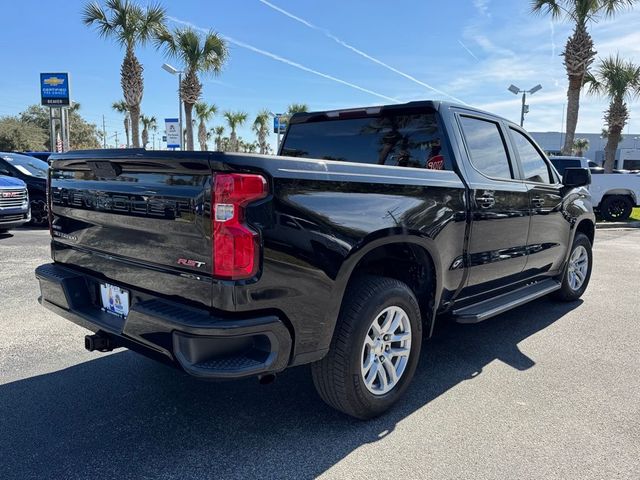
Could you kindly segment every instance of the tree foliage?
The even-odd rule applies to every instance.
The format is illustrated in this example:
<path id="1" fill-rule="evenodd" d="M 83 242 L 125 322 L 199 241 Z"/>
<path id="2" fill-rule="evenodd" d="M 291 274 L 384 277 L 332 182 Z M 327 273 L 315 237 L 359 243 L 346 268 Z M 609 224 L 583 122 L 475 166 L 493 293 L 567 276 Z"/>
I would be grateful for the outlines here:
<path id="1" fill-rule="evenodd" d="M 180 94 L 184 105 L 186 125 L 186 144 L 187 150 L 194 150 L 194 141 L 192 118 L 194 105 L 199 101 L 202 93 L 202 84 L 199 76 L 210 74 L 216 75 L 220 72 L 228 57 L 228 50 L 226 42 L 221 36 L 212 31 L 203 35 L 190 27 L 176 29 L 172 32 L 165 28 L 156 37 L 156 47 L 164 47 L 167 57 L 178 61 L 183 64 L 185 73 L 180 86 Z"/>
<path id="2" fill-rule="evenodd" d="M 3 127 L 2 150 L 25 150 L 46 151 L 50 150 L 49 112 L 47 108 L 37 105 L 32 105 L 15 117 L 6 117 L 2 119 Z M 70 126 L 69 148 L 75 150 L 101 148 L 101 135 L 96 125 L 88 122 L 82 117 L 77 107 L 68 109 L 68 115 Z"/>
<path id="3" fill-rule="evenodd" d="M 242 126 L 246 120 L 248 115 L 244 112 L 239 111 L 237 112 L 227 111 L 223 113 L 231 132 L 230 132 L 228 149 L 225 149 L 225 151 L 240 151 L 240 143 L 241 139 L 237 135 L 236 129 Z"/>
<path id="4" fill-rule="evenodd" d="M 46 143 L 48 137 L 43 129 L 36 125 L 22 121 L 19 117 L 13 116 L 0 117 L 0 151 L 41 151 L 48 150 Z"/>
<path id="5" fill-rule="evenodd" d="M 562 149 L 563 153 L 567 155 L 571 154 L 578 119 L 580 99 L 580 93 L 583 86 L 585 76 L 594 60 L 597 53 L 594 47 L 594 43 L 588 28 L 589 23 L 596 22 L 602 18 L 610 18 L 623 10 L 632 6 L 637 0 L 532 0 L 531 6 L 534 13 L 550 16 L 554 20 L 561 19 L 573 25 L 573 33 L 568 39 L 562 54 L 569 83 L 567 91 L 567 111 L 565 143 Z"/>
<path id="6" fill-rule="evenodd" d="M 256 133 L 257 139 L 258 149 L 260 154 L 269 154 L 270 147 L 267 141 L 267 138 L 269 134 L 270 114 L 268 110 L 262 110 L 257 115 L 252 126 L 253 131 Z"/>
<path id="7" fill-rule="evenodd" d="M 200 149 L 204 151 L 208 150 L 207 141 L 209 137 L 207 133 L 206 123 L 216 114 L 218 110 L 216 105 L 201 101 L 194 104 L 195 113 L 198 120 L 199 120 L 198 135 L 198 140 L 200 144 Z"/>
<path id="8" fill-rule="evenodd" d="M 576 138 L 574 141 L 574 153 L 578 156 L 583 156 L 583 153 L 587 151 L 589 149 L 590 143 L 588 139 L 586 138 Z"/>
<path id="9" fill-rule="evenodd" d="M 607 143 L 605 147 L 605 160 L 604 167 L 606 173 L 610 173 L 613 169 L 615 161 L 615 154 L 622 137 L 621 133 L 629 118 L 629 114 L 627 102 L 640 97 L 640 66 L 625 60 L 617 55 L 602 59 L 596 69 L 588 73 L 585 79 L 589 94 L 605 97 L 610 101 L 609 106 L 604 115 L 607 137 Z"/>
<path id="10" fill-rule="evenodd" d="M 131 133 L 134 148 L 140 146 L 139 124 L 140 106 L 143 96 L 143 68 L 135 54 L 135 48 L 148 42 L 154 38 L 165 28 L 166 12 L 161 5 L 152 5 L 145 8 L 130 0 L 107 0 L 104 8 L 96 1 L 86 4 L 82 13 L 82 19 L 86 26 L 94 26 L 100 37 L 114 39 L 121 46 L 125 48 L 125 55 L 121 68 L 121 84 L 124 98 L 131 116 Z"/>

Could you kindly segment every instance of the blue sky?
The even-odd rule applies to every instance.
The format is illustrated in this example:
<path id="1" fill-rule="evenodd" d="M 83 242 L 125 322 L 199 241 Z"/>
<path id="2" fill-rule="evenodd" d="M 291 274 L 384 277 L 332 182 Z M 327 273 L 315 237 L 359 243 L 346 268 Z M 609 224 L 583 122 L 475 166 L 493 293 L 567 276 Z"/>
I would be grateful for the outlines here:
<path id="1" fill-rule="evenodd" d="M 280 112 L 291 102 L 305 102 L 314 110 L 330 109 L 424 99 L 458 99 L 518 121 L 521 100 L 506 90 L 511 83 L 527 90 L 540 82 L 544 88 L 529 99 L 531 109 L 524 126 L 531 131 L 560 130 L 566 95 L 566 78 L 560 55 L 571 27 L 530 14 L 529 0 L 454 0 L 447 2 L 412 0 L 381 1 L 291 0 L 162 0 L 174 25 L 184 22 L 223 34 L 230 42 L 231 58 L 220 76 L 205 79 L 203 100 L 215 103 L 220 109 L 248 111 L 251 121 L 260 108 Z M 39 102 L 38 72 L 67 71 L 72 75 L 72 98 L 80 103 L 86 119 L 101 125 L 104 113 L 109 137 L 117 130 L 123 139 L 122 118 L 110 108 L 112 102 L 121 98 L 119 71 L 123 53 L 115 43 L 100 38 L 82 23 L 79 16 L 84 2 L 72 0 L 54 3 L 32 0 L 4 1 L 0 45 L 6 72 L 0 78 L 0 115 L 16 114 L 30 104 Z M 162 70 L 163 54 L 148 45 L 137 52 L 145 68 L 143 112 L 162 119 L 177 115 L 176 78 Z M 640 64 L 640 7 L 591 26 L 599 56 L 617 52 Z M 578 132 L 600 132 L 606 101 L 583 95 Z M 640 102 L 631 103 L 630 132 L 640 132 Z M 239 134 L 250 138 L 249 121 Z M 211 122 L 212 126 L 224 123 L 220 115 Z"/>

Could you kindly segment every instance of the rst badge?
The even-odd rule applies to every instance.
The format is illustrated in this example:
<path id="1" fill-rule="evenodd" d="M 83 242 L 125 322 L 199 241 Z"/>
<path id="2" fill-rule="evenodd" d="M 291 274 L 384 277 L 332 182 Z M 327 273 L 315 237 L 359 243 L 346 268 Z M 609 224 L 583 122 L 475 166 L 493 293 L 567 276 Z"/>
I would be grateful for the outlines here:
<path id="1" fill-rule="evenodd" d="M 199 268 L 207 264 L 204 262 L 194 260 L 190 259 L 180 258 L 177 260 L 177 264 L 189 267 L 192 267 Z"/>

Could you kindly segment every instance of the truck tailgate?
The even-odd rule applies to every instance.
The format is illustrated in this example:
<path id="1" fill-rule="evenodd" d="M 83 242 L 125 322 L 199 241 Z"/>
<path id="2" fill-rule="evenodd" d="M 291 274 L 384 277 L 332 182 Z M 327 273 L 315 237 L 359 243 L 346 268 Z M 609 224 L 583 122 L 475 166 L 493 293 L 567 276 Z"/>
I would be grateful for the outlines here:
<path id="1" fill-rule="evenodd" d="M 126 287 L 128 285 L 165 295 L 185 298 L 211 307 L 211 264 L 212 258 L 210 213 L 211 199 L 211 170 L 207 153 L 174 159 L 169 152 L 145 153 L 143 157 L 130 152 L 124 155 L 102 156 L 93 160 L 91 156 L 71 154 L 53 162 L 50 174 L 50 198 L 52 221 L 52 254 L 55 261 L 97 272 L 106 279 Z"/>

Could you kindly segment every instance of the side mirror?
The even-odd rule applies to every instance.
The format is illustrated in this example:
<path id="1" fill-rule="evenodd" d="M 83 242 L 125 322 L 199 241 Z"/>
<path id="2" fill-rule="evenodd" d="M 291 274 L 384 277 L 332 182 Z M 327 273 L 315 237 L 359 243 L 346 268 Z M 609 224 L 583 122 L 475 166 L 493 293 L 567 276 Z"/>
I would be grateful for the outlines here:
<path id="1" fill-rule="evenodd" d="M 591 184 L 591 175 L 590 170 L 587 168 L 567 167 L 563 174 L 562 182 L 564 186 L 573 188 L 576 187 L 587 186 Z"/>

